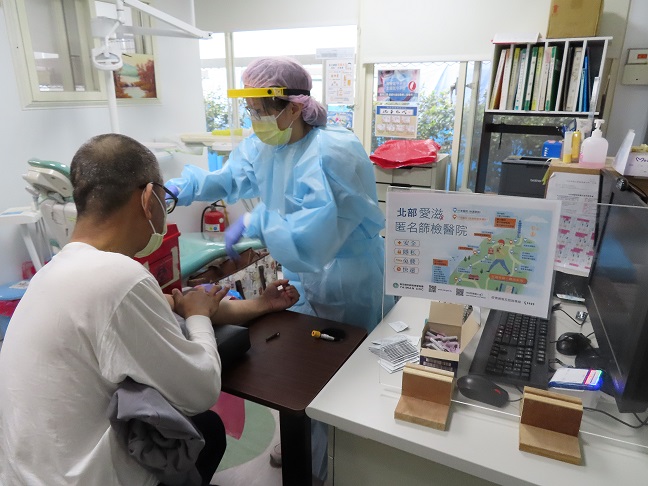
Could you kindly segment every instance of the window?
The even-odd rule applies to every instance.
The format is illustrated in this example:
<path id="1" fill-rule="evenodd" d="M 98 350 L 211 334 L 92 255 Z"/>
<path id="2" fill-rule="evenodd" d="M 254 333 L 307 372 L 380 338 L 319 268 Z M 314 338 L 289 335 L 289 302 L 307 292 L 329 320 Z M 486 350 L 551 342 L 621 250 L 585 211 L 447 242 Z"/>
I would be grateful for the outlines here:
<path id="1" fill-rule="evenodd" d="M 324 59 L 317 55 L 318 49 L 347 49 L 355 53 L 357 31 L 355 26 L 289 29 L 228 33 L 221 37 L 214 36 L 212 40 L 200 40 L 200 47 L 203 76 L 203 92 L 205 99 L 207 115 L 206 125 L 208 130 L 229 128 L 230 124 L 228 111 L 229 101 L 226 96 L 227 88 L 240 88 L 242 72 L 251 61 L 259 57 L 268 56 L 289 56 L 300 62 L 311 75 L 313 81 L 312 96 L 321 102 L 325 102 L 323 89 Z M 239 108 L 240 119 L 235 127 L 250 127 L 250 121 L 244 110 Z M 231 41 L 233 54 L 229 60 L 226 55 L 225 40 L 227 36 Z M 231 80 L 228 85 L 228 71 L 232 72 Z"/>
<path id="2" fill-rule="evenodd" d="M 92 64 L 92 48 L 99 44 L 92 36 L 91 18 L 98 16 L 115 18 L 115 4 L 105 1 L 79 0 L 6 0 L 5 5 L 8 31 L 15 55 L 14 62 L 23 103 L 29 107 L 55 103 L 64 104 L 83 102 L 106 101 L 105 78 Z M 150 37 L 126 35 L 120 41 L 124 53 L 152 54 Z M 149 26 L 149 17 L 126 7 L 126 17 L 134 26 Z"/>
<path id="3" fill-rule="evenodd" d="M 474 131 L 481 126 L 491 63 L 479 62 L 422 62 L 420 63 L 382 63 L 373 65 L 373 87 L 370 134 L 371 152 L 387 140 L 404 138 L 425 139 L 433 139 L 441 146 L 440 153 L 450 154 L 451 158 L 450 176 L 448 180 L 450 189 L 473 189 L 476 176 L 478 150 L 479 146 L 479 130 Z M 395 136 L 389 136 L 391 130 L 397 129 L 384 123 L 384 116 L 377 120 L 378 106 L 416 106 L 416 127 Z M 403 96 L 390 97 L 384 91 L 387 84 L 398 85 L 399 81 L 415 82 L 417 96 L 410 101 L 400 100 Z M 458 89 L 463 85 L 465 89 Z M 400 122 L 405 123 L 401 117 Z"/>

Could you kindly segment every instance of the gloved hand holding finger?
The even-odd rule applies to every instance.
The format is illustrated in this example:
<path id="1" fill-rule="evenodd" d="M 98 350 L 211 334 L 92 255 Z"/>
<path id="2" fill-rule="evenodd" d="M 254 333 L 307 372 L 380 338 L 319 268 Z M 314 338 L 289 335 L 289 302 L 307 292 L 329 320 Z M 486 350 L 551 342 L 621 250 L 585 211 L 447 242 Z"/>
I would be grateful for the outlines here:
<path id="1" fill-rule="evenodd" d="M 247 213 L 241 216 L 232 224 L 225 229 L 225 248 L 229 257 L 234 260 L 239 260 L 239 254 L 233 247 L 241 238 L 246 228 L 246 223 Z"/>

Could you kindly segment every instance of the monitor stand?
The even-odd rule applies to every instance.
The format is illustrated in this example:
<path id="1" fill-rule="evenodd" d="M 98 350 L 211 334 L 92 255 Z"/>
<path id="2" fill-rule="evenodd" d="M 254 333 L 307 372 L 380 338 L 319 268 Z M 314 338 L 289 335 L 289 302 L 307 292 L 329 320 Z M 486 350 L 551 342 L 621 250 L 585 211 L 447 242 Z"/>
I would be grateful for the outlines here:
<path id="1" fill-rule="evenodd" d="M 608 361 L 598 353 L 598 348 L 588 347 L 588 348 L 578 353 L 575 358 L 575 367 L 583 369 L 598 369 L 603 370 L 603 383 L 601 389 L 601 391 L 612 397 L 615 397 L 615 391 L 613 383 L 608 370 Z"/>

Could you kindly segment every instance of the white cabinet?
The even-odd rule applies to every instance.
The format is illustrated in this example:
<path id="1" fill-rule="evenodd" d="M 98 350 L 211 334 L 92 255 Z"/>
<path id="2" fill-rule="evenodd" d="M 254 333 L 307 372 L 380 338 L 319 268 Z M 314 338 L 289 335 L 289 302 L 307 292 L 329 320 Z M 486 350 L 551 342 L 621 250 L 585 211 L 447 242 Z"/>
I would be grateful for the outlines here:
<path id="1" fill-rule="evenodd" d="M 384 213 L 385 207 L 387 190 L 390 185 L 405 187 L 413 187 L 443 190 L 446 188 L 446 179 L 448 164 L 450 158 L 448 154 L 438 154 L 436 163 L 393 169 L 383 169 L 375 165 L 374 166 L 378 198 L 379 203 Z"/>

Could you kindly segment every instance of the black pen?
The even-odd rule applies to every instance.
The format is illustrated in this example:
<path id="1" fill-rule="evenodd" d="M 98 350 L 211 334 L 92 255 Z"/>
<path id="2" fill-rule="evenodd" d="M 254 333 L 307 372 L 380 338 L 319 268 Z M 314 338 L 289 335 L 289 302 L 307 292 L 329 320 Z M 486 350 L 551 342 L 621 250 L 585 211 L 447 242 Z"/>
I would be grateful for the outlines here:
<path id="1" fill-rule="evenodd" d="M 267 342 L 271 340 L 280 336 L 280 333 L 278 332 L 275 333 L 267 337 L 265 340 Z"/>

